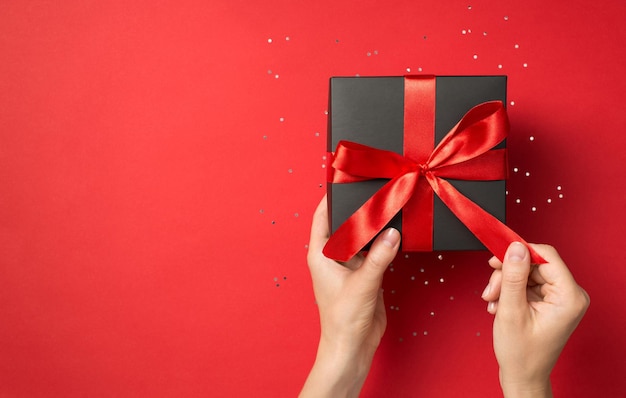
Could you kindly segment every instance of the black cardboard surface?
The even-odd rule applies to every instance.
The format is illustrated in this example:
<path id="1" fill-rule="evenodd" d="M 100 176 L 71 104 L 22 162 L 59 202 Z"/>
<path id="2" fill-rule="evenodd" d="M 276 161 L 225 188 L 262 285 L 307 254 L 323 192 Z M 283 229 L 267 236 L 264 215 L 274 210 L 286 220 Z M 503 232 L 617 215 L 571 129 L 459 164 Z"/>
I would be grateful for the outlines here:
<path id="1" fill-rule="evenodd" d="M 404 113 L 404 77 L 335 77 L 330 79 L 330 98 L 328 151 L 334 151 L 339 140 L 348 140 L 402 154 Z M 435 142 L 425 143 L 432 150 L 468 110 L 482 102 L 498 100 L 506 104 L 506 76 L 438 76 L 436 80 Z M 328 184 L 329 212 L 331 227 L 333 232 L 373 194 L 388 181 L 381 179 L 347 184 Z M 433 235 L 433 250 L 484 250 L 483 246 L 435 195 Z M 449 180 L 460 192 L 503 222 L 505 221 L 505 181 L 471 181 Z M 388 225 L 401 230 L 401 211 Z M 505 147 L 503 142 L 498 148 Z"/>

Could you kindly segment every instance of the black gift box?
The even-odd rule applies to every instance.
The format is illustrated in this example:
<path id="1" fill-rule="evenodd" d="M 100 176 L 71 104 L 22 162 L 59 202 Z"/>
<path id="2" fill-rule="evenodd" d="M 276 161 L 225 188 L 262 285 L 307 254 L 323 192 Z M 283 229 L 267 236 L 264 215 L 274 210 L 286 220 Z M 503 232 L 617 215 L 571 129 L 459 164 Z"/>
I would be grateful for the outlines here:
<path id="1" fill-rule="evenodd" d="M 346 140 L 402 154 L 404 138 L 404 77 L 332 77 L 330 81 L 330 98 L 328 152 L 334 151 L 340 140 Z M 506 76 L 437 76 L 436 83 L 434 142 L 425 142 L 430 152 L 469 110 L 480 103 L 496 100 L 506 104 Z M 332 233 L 355 211 L 389 180 L 382 179 L 350 183 L 328 183 L 328 192 L 330 226 Z M 433 250 L 485 250 L 478 240 L 435 195 L 433 233 Z M 503 222 L 505 218 L 505 181 L 475 181 L 447 180 L 461 193 Z M 388 225 L 402 231 L 401 210 Z M 495 148 L 505 148 L 503 142 Z"/>

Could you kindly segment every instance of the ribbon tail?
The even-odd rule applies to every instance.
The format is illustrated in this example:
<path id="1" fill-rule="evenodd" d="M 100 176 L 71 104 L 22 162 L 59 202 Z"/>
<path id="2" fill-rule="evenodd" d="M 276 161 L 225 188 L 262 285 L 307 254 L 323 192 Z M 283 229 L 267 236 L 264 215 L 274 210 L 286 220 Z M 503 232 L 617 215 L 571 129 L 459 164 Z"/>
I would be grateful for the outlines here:
<path id="1" fill-rule="evenodd" d="M 529 249 L 531 257 L 532 264 L 543 264 L 547 262 L 523 239 L 516 233 L 486 211 L 463 195 L 448 182 L 431 174 L 427 174 L 427 178 L 434 191 L 444 203 L 457 217 L 481 242 L 485 247 L 501 261 L 504 261 L 504 256 L 508 247 L 512 242 L 517 241 L 522 243 Z"/>
<path id="2" fill-rule="evenodd" d="M 389 222 L 402 208 L 407 202 L 411 196 L 419 177 L 417 170 L 398 176 L 391 180 L 372 196 L 333 233 L 327 242 L 322 253 L 327 257 L 335 260 L 345 262 L 349 260 L 362 250 Z"/>

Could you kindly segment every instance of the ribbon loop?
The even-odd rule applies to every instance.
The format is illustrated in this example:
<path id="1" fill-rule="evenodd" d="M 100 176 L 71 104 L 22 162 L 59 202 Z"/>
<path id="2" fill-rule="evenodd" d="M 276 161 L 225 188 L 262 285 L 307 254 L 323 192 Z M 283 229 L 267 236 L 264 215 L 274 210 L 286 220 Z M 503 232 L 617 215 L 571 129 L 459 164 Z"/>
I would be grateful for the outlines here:
<path id="1" fill-rule="evenodd" d="M 505 139 L 509 129 L 508 119 L 503 104 L 499 101 L 490 101 L 478 105 L 469 110 L 466 114 L 441 141 L 433 151 L 429 158 L 429 162 L 435 167 L 442 167 L 460 163 L 473 159 L 487 152 Z"/>

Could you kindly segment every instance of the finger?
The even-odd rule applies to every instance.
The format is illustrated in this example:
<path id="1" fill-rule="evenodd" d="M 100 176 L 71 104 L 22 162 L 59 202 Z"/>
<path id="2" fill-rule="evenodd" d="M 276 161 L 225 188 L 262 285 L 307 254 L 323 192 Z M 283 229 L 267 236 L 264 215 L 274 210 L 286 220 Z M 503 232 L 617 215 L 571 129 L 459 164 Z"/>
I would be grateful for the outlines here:
<path id="1" fill-rule="evenodd" d="M 498 301 L 490 301 L 487 306 L 487 312 L 493 315 L 495 315 L 497 311 L 498 303 Z"/>
<path id="2" fill-rule="evenodd" d="M 531 267 L 531 270 L 528 284 L 529 286 L 542 285 L 546 284 L 548 282 L 542 277 L 541 273 L 539 268 L 544 264 L 540 265 L 535 265 Z"/>
<path id="3" fill-rule="evenodd" d="M 316 255 L 320 254 L 329 237 L 328 211 L 327 206 L 327 197 L 325 195 L 318 205 L 313 215 L 310 238 L 309 245 L 309 255 Z"/>
<path id="4" fill-rule="evenodd" d="M 363 275 L 369 281 L 380 284 L 384 272 L 388 266 L 394 259 L 398 251 L 400 244 L 400 234 L 395 228 L 389 228 L 379 235 L 373 243 L 362 264 L 356 272 Z"/>
<path id="5" fill-rule="evenodd" d="M 508 247 L 502 269 L 502 279 L 500 296 L 499 301 L 499 312 L 504 312 L 514 317 L 523 314 L 528 307 L 527 296 L 527 287 L 530 270 L 530 254 L 527 247 L 519 242 L 514 242 Z"/>
<path id="6" fill-rule="evenodd" d="M 488 260 L 489 265 L 493 268 L 496 269 L 501 269 L 502 267 L 502 262 L 496 257 L 494 256 Z"/>
<path id="7" fill-rule="evenodd" d="M 490 302 L 498 299 L 500 295 L 501 286 L 502 278 L 502 271 L 498 270 L 494 270 L 491 276 L 488 284 L 481 296 L 483 300 Z"/>
<path id="8" fill-rule="evenodd" d="M 494 301 L 499 299 L 501 289 L 502 277 L 502 272 L 499 270 L 494 270 L 490 278 L 489 282 L 482 295 L 482 299 L 489 302 Z M 541 288 L 545 283 L 537 270 L 537 266 L 532 266 L 530 276 L 527 285 L 528 288 L 537 288 L 531 291 L 535 291 L 539 294 Z"/>
<path id="9" fill-rule="evenodd" d="M 354 270 L 359 269 L 362 264 L 364 260 L 364 258 L 363 254 L 359 253 L 346 262 L 340 262 L 342 265 L 349 269 Z"/>
<path id="10" fill-rule="evenodd" d="M 376 313 L 380 318 L 383 324 L 384 324 L 383 329 L 383 331 L 386 326 L 386 311 L 384 301 L 384 294 L 383 289 L 379 289 L 377 302 L 376 303 Z"/>
<path id="11" fill-rule="evenodd" d="M 567 283 L 574 282 L 574 278 L 566 265 L 554 247 L 548 245 L 536 244 L 530 244 L 533 249 L 545 259 L 548 262 L 537 267 L 537 278 L 542 280 L 544 283 L 555 284 L 567 282 Z"/>
<path id="12" fill-rule="evenodd" d="M 546 294 L 543 287 L 547 285 L 535 285 L 537 286 L 528 287 L 527 294 L 527 298 L 528 302 L 537 301 L 543 301 Z"/>

